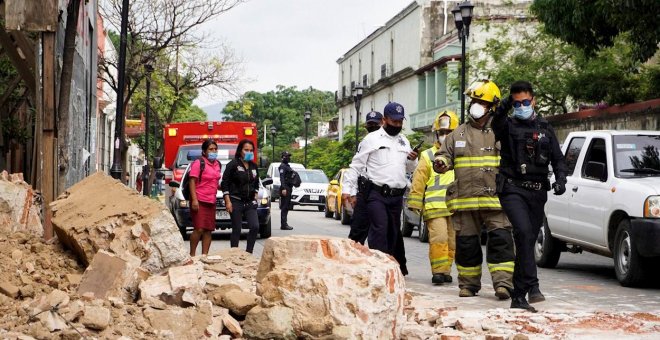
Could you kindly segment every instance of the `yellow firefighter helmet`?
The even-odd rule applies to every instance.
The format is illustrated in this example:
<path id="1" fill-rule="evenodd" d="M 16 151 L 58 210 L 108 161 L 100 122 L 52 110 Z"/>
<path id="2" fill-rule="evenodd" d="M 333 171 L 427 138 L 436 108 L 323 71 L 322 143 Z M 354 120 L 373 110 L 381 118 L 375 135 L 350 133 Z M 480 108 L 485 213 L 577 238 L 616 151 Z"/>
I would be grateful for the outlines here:
<path id="1" fill-rule="evenodd" d="M 501 98 L 501 94 L 500 90 L 495 83 L 488 80 L 481 80 L 483 81 L 478 81 L 472 84 L 465 92 L 466 95 L 474 99 L 482 100 L 487 102 L 494 103 L 499 102 Z"/>
<path id="2" fill-rule="evenodd" d="M 433 123 L 432 128 L 432 132 L 436 132 L 442 130 L 454 130 L 459 124 L 459 120 L 455 112 L 451 111 L 443 111 L 438 114 Z"/>

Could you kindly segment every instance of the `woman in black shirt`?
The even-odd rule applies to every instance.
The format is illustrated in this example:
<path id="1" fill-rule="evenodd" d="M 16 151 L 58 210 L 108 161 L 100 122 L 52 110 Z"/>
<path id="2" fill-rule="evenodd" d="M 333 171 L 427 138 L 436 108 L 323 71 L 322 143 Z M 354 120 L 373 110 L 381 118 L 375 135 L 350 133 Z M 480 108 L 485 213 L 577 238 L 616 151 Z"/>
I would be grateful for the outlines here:
<path id="1" fill-rule="evenodd" d="M 257 166 L 254 162 L 254 145 L 252 141 L 245 139 L 239 143 L 233 160 L 228 163 L 224 172 L 221 183 L 226 209 L 230 213 L 232 222 L 232 232 L 230 240 L 231 247 L 238 247 L 240 238 L 243 218 L 245 215 L 249 229 L 246 252 L 252 253 L 257 236 L 259 225 L 257 210 L 257 196 L 259 189 L 259 179 Z"/>

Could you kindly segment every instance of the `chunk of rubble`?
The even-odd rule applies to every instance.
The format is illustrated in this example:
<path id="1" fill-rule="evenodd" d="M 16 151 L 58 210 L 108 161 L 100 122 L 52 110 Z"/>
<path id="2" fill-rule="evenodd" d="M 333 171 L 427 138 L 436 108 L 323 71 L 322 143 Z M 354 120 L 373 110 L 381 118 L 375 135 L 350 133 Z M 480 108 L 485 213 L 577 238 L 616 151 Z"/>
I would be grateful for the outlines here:
<path id="1" fill-rule="evenodd" d="M 133 258 L 133 262 L 128 262 L 114 254 L 101 250 L 95 255 L 93 260 L 87 268 L 82 276 L 78 290 L 78 295 L 92 296 L 97 299 L 103 299 L 110 296 L 119 297 L 129 300 L 137 291 L 137 287 L 141 277 L 138 267 L 140 263 L 139 259 Z"/>
<path id="2" fill-rule="evenodd" d="M 43 227 L 41 221 L 42 200 L 40 195 L 34 191 L 30 185 L 23 180 L 22 174 L 9 174 L 5 171 L 0 172 L 0 233 L 7 234 L 17 232 L 23 232 L 40 237 L 43 236 Z"/>
<path id="3" fill-rule="evenodd" d="M 125 261 L 131 263 L 135 257 L 140 261 L 139 267 L 152 274 L 159 273 L 171 266 L 187 262 L 189 258 L 186 246 L 171 214 L 164 205 L 140 194 L 107 175 L 97 172 L 71 187 L 55 201 L 51 203 L 53 214 L 52 221 L 55 232 L 62 243 L 74 252 L 85 265 L 90 264 L 98 250 L 105 250 L 113 253 Z"/>
<path id="4" fill-rule="evenodd" d="M 335 327 L 344 327 L 356 338 L 364 337 L 373 338 L 399 338 L 404 319 L 403 311 L 405 283 L 397 262 L 389 256 L 378 251 L 373 251 L 348 239 L 319 236 L 293 236 L 289 237 L 273 238 L 266 241 L 257 275 L 257 295 L 262 296 L 262 307 L 283 306 L 293 309 L 294 329 L 295 336 L 321 337 L 331 336 Z M 245 330 L 249 336 L 263 334 L 265 330 L 259 329 L 257 323 L 245 321 L 254 328 Z M 256 313 L 248 313 L 247 318 L 257 317 Z"/>

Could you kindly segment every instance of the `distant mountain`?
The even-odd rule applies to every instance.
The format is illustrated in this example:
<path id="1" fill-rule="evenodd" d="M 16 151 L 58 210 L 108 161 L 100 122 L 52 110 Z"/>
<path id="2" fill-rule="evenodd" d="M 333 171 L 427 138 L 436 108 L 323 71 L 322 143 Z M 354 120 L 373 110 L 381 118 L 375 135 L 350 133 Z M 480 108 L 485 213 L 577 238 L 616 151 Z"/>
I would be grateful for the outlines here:
<path id="1" fill-rule="evenodd" d="M 209 121 L 221 121 L 222 119 L 222 114 L 221 112 L 226 105 L 228 103 L 225 101 L 226 102 L 221 102 L 207 106 L 201 108 L 207 114 L 208 120 Z"/>

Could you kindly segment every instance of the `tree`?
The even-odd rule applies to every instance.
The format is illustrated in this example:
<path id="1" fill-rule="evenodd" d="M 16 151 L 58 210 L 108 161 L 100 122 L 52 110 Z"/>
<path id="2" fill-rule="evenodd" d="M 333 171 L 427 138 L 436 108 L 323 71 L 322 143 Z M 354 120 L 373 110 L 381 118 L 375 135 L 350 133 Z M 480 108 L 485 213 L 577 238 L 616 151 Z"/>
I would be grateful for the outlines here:
<path id="1" fill-rule="evenodd" d="M 247 92 L 236 101 L 229 101 L 223 110 L 224 120 L 256 122 L 260 129 L 265 128 L 270 139 L 269 128 L 274 125 L 277 129 L 276 145 L 291 145 L 297 137 L 303 136 L 305 128 L 303 114 L 307 109 L 313 114 L 309 123 L 309 139 L 317 135 L 315 127 L 319 122 L 330 118 L 329 112 L 334 102 L 334 94 L 328 91 L 320 91 L 311 87 L 303 90 L 298 90 L 295 86 L 289 87 L 278 85 L 275 91 L 270 91 L 266 93 L 262 93 L 251 91 Z M 263 141 L 259 141 L 259 148 L 264 146 Z M 327 115 L 322 118 L 323 114 Z"/>
<path id="2" fill-rule="evenodd" d="M 658 13 L 660 13 L 660 3 L 656 0 L 641 0 L 621 1 L 599 0 L 567 0 L 563 1 L 549 0 L 535 0 L 531 6 L 531 10 L 545 26 L 547 32 L 582 49 L 590 55 L 605 47 L 610 47 L 614 45 L 616 37 L 622 33 L 629 33 L 635 60 L 644 62 L 656 53 L 660 39 L 660 25 L 658 25 Z"/>

